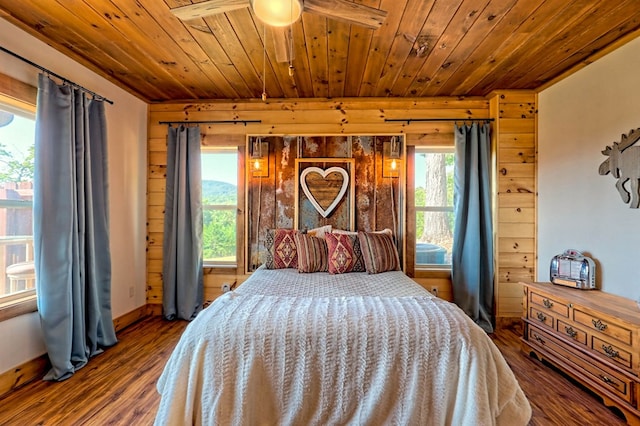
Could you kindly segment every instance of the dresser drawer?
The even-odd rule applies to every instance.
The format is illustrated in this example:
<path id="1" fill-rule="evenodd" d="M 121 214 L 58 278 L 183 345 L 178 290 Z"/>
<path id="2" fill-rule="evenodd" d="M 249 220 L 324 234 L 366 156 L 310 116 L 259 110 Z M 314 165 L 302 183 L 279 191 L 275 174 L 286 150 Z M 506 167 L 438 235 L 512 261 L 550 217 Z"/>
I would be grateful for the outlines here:
<path id="1" fill-rule="evenodd" d="M 557 339 L 543 330 L 529 324 L 528 331 L 528 339 L 533 347 L 539 346 L 551 357 L 572 365 L 571 371 L 604 388 L 631 404 L 634 398 L 632 380 L 626 377 L 621 373 L 605 366 L 594 360 L 585 359 L 583 354 L 573 350 Z"/>
<path id="2" fill-rule="evenodd" d="M 552 298 L 542 294 L 532 291 L 530 294 L 530 299 L 531 303 L 537 305 L 541 310 L 546 311 L 551 311 L 560 316 L 567 318 L 569 317 L 569 310 L 568 306 Z"/>
<path id="3" fill-rule="evenodd" d="M 623 349 L 598 338 L 599 337 L 593 336 L 592 339 L 592 349 L 602 354 L 609 359 L 626 368 L 631 370 L 632 364 L 632 354 L 629 352 Z"/>
<path id="4" fill-rule="evenodd" d="M 558 319 L 557 322 L 557 331 L 561 334 L 587 347 L 588 341 L 587 337 L 587 333 L 571 324 L 562 320 Z"/>
<path id="5" fill-rule="evenodd" d="M 632 345 L 632 331 L 624 327 L 612 323 L 606 319 L 588 313 L 577 308 L 573 310 L 574 321 L 588 327 L 589 329 L 597 331 L 618 341 L 626 345 Z"/>
<path id="6" fill-rule="evenodd" d="M 530 307 L 529 312 L 529 319 L 537 324 L 543 324 L 552 329 L 555 329 L 555 317 L 549 312 L 544 312 L 534 307 Z"/>

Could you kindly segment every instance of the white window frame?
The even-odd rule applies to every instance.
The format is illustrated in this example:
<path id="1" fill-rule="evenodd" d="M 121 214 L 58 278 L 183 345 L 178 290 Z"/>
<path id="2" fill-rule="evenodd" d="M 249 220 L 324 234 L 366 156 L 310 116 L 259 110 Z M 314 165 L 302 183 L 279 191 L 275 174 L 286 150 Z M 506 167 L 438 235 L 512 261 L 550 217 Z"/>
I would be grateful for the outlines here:
<path id="1" fill-rule="evenodd" d="M 0 297 L 0 322 L 25 314 L 37 311 L 37 305 L 36 292 L 35 288 L 14 293 Z M 5 110 L 9 111 L 16 114 L 35 119 L 35 114 L 36 110 L 35 99 L 31 102 L 27 99 L 22 100 L 8 94 L 0 93 L 0 107 Z"/>
<path id="2" fill-rule="evenodd" d="M 218 261 L 203 259 L 204 267 L 236 268 L 238 263 L 238 232 L 239 230 L 237 213 L 236 216 L 236 252 L 234 261 Z M 238 147 L 221 147 L 203 146 L 201 149 L 201 155 L 210 155 L 218 153 L 220 154 L 227 153 L 236 155 L 236 163 L 238 162 L 239 156 L 239 152 Z M 209 205 L 202 204 L 203 212 L 206 210 L 217 211 L 238 211 L 238 197 L 235 205 L 207 204 Z M 236 176 L 236 187 L 239 188 L 239 170 Z"/>
<path id="3" fill-rule="evenodd" d="M 444 153 L 455 154 L 455 146 L 440 146 L 436 147 L 424 146 L 416 147 L 414 155 L 429 153 Z M 414 202 L 415 213 L 417 218 L 418 212 L 453 212 L 454 208 L 453 205 L 449 206 L 419 206 Z M 417 254 L 414 257 L 414 266 L 415 270 L 439 270 L 450 271 L 452 266 L 451 264 L 417 264 Z M 418 239 L 417 228 L 413 230 L 416 237 L 416 241 L 414 251 L 417 249 Z M 417 219 L 416 221 L 416 228 L 417 226 Z"/>

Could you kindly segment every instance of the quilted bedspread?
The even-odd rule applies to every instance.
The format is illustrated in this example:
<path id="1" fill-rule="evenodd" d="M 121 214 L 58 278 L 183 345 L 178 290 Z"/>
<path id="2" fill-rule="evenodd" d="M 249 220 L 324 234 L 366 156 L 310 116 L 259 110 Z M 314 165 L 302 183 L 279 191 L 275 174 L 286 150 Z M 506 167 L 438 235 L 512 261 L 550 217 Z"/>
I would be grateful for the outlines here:
<path id="1" fill-rule="evenodd" d="M 532 409 L 508 365 L 489 337 L 455 305 L 432 296 L 400 272 L 390 272 L 376 275 L 358 274 L 331 275 L 322 273 L 302 274 L 261 269 L 236 290 L 220 297 L 189 324 L 167 363 L 157 385 L 161 400 L 156 419 L 158 425 L 525 425 L 530 417 Z"/>

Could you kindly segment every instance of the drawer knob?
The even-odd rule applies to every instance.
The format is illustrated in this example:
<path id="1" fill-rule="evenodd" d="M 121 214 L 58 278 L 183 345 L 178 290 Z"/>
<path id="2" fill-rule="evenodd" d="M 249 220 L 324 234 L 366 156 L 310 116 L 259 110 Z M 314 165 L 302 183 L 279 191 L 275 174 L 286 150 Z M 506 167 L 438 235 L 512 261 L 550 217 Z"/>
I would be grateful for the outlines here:
<path id="1" fill-rule="evenodd" d="M 553 302 L 552 302 L 548 299 L 543 299 L 543 305 L 547 308 L 551 308 L 553 306 Z"/>
<path id="2" fill-rule="evenodd" d="M 600 331 L 603 331 L 607 328 L 607 324 L 601 322 L 603 321 L 599 320 L 596 320 L 592 319 L 592 323 L 595 328 Z"/>
<path id="3" fill-rule="evenodd" d="M 616 382 L 608 377 L 603 375 L 599 375 L 600 379 L 605 383 L 610 385 L 616 387 L 618 386 Z"/>
<path id="4" fill-rule="evenodd" d="M 542 338 L 538 335 L 534 333 L 533 334 L 533 338 L 534 336 L 535 340 L 542 344 L 546 343 L 545 342 L 543 338 Z"/>
<path id="5" fill-rule="evenodd" d="M 547 317 L 542 313 L 540 312 L 538 312 L 537 315 L 538 320 L 542 322 L 545 322 Z"/>
<path id="6" fill-rule="evenodd" d="M 565 331 L 568 336 L 575 339 L 578 333 L 570 326 L 565 326 Z"/>
<path id="7" fill-rule="evenodd" d="M 602 344 L 602 348 L 607 356 L 611 358 L 614 358 L 619 357 L 619 352 L 614 349 L 613 348 L 611 345 L 608 345 Z"/>

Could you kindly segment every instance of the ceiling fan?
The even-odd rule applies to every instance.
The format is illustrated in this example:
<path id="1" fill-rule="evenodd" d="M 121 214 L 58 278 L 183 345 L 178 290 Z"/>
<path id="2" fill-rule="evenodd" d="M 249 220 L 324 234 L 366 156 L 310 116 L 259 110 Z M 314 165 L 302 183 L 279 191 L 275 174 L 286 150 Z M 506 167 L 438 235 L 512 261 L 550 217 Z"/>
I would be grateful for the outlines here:
<path id="1" fill-rule="evenodd" d="M 340 21 L 373 29 L 380 28 L 388 12 L 346 0 L 207 0 L 202 2 L 171 9 L 172 13 L 181 20 L 189 20 L 227 12 L 243 8 L 250 7 L 258 18 L 266 24 L 272 27 L 276 51 L 276 58 L 278 62 L 290 62 L 293 58 L 293 53 L 291 47 L 291 25 L 299 19 L 303 11 L 320 15 Z"/>

